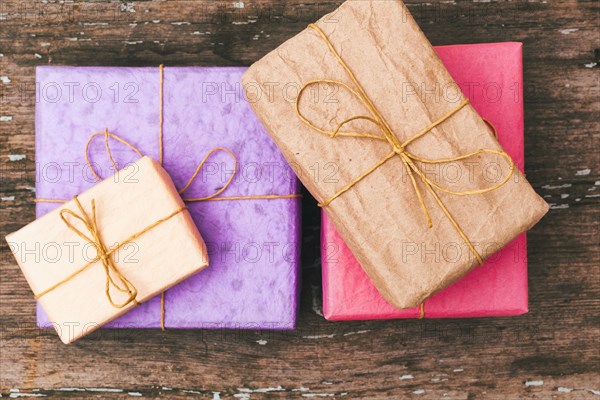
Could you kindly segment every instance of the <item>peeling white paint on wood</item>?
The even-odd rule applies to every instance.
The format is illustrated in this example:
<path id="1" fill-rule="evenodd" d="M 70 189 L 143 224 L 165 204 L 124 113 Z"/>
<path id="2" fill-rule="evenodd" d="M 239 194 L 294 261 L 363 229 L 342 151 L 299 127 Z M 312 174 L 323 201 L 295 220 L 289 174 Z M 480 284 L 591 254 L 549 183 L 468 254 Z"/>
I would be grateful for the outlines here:
<path id="1" fill-rule="evenodd" d="M 348 332 L 343 334 L 343 336 L 348 336 L 360 334 L 364 334 L 369 332 L 372 330 L 358 330 L 360 331 L 352 332 Z"/>
<path id="2" fill-rule="evenodd" d="M 409 374 L 405 375 L 402 375 L 400 378 L 400 380 L 409 380 L 414 379 L 414 376 Z"/>
<path id="3" fill-rule="evenodd" d="M 559 392 L 564 393 L 569 393 L 573 391 L 573 389 L 572 388 L 564 387 L 560 387 L 556 390 Z"/>
<path id="4" fill-rule="evenodd" d="M 258 344 L 263 346 L 267 344 L 269 342 L 266 340 L 261 339 L 256 341 Z"/>
<path id="5" fill-rule="evenodd" d="M 20 161 L 26 159 L 26 155 L 20 154 L 15 154 L 13 155 L 8 155 L 9 161 L 13 162 L 18 161 Z"/>
<path id="6" fill-rule="evenodd" d="M 292 389 L 292 392 L 299 392 L 297 391 L 303 392 L 311 390 L 309 389 L 311 388 L 307 388 L 302 386 L 300 388 Z"/>
<path id="7" fill-rule="evenodd" d="M 591 169 L 587 168 L 585 169 L 584 169 L 576 171 L 576 176 L 586 176 L 590 174 L 591 173 Z"/>
<path id="8" fill-rule="evenodd" d="M 542 386 L 544 385 L 544 381 L 542 380 L 533 380 L 531 381 L 526 381 L 525 384 L 526 387 L 537 386 Z"/>
<path id="9" fill-rule="evenodd" d="M 413 393 L 418 395 L 425 394 L 426 391 L 423 389 L 419 389 L 414 391 L 413 392 Z"/>
<path id="10" fill-rule="evenodd" d="M 121 3 L 120 6 L 120 11 L 123 12 L 135 13 L 134 3 L 130 2 L 126 3 Z"/>
<path id="11" fill-rule="evenodd" d="M 546 185 L 542 186 L 542 189 L 546 189 L 550 190 L 555 189 L 559 189 L 572 187 L 572 184 L 564 184 L 560 185 Z"/>
<path id="12" fill-rule="evenodd" d="M 303 338 L 308 339 L 319 339 L 328 338 L 332 338 L 336 336 L 336 334 L 326 334 L 322 335 L 313 335 L 303 336 Z"/>
<path id="13" fill-rule="evenodd" d="M 559 30 L 560 33 L 564 35 L 568 35 L 575 32 L 579 31 L 579 29 L 577 28 L 570 28 L 566 29 L 563 29 Z"/>
<path id="14" fill-rule="evenodd" d="M 550 209 L 568 209 L 569 207 L 569 205 L 567 204 L 559 204 L 549 203 L 550 205 Z"/>
<path id="15" fill-rule="evenodd" d="M 281 391 L 286 391 L 284 390 L 286 389 L 281 386 L 276 386 L 278 387 L 259 388 L 255 389 L 243 388 L 238 388 L 237 390 L 242 393 L 263 393 Z"/>
<path id="16" fill-rule="evenodd" d="M 0 200 L 3 201 L 11 201 L 15 200 L 15 196 L 7 196 L 5 197 L 1 197 Z"/>
<path id="17" fill-rule="evenodd" d="M 0 80 L 3 84 L 7 84 L 11 82 L 10 78 L 7 76 L 0 76 Z"/>

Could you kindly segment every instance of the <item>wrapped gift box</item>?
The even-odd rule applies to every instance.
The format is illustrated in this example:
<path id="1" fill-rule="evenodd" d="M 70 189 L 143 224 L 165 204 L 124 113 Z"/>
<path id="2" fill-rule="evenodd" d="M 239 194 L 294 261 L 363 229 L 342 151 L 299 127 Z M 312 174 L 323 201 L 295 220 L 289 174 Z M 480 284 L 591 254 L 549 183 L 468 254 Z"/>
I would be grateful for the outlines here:
<path id="1" fill-rule="evenodd" d="M 160 165 L 149 157 L 144 157 L 69 201 L 17 231 L 7 236 L 7 241 L 35 295 L 64 343 L 69 343 L 87 334 L 131 309 L 206 267 L 208 263 L 207 249 L 189 213 L 169 176 Z M 177 268 L 172 268 L 171 263 L 176 263 Z"/>
<path id="2" fill-rule="evenodd" d="M 338 231 L 382 296 L 397 308 L 416 307 L 431 295 L 449 286 L 532 226 L 547 212 L 548 206 L 534 190 L 498 143 L 485 122 L 463 95 L 405 6 L 401 1 L 349 0 L 251 66 L 242 78 L 245 86 L 254 88 L 251 105 L 287 159 L 296 165 L 299 177 L 311 193 L 322 205 Z M 403 246 L 416 246 L 430 251 L 452 245 L 457 252 L 453 257 L 415 256 L 407 263 Z M 323 173 L 316 180 L 315 169 Z M 452 179 L 445 171 L 453 171 Z"/>
<path id="3" fill-rule="evenodd" d="M 519 315 L 528 311 L 526 234 L 522 234 L 454 284 L 426 300 L 422 308 L 397 309 L 383 299 L 346 245 L 325 213 L 322 213 L 322 235 L 323 313 L 328 320 L 352 320 L 421 317 L 421 311 L 428 318 L 501 316 Z M 485 44 L 438 46 L 435 50 L 454 79 L 479 113 L 494 124 L 498 131 L 498 140 L 522 172 L 524 165 L 524 148 L 522 74 L 522 43 L 492 43 Z"/>
<path id="4" fill-rule="evenodd" d="M 210 268 L 165 292 L 165 328 L 225 328 L 294 329 L 297 304 L 300 202 L 298 198 L 248 199 L 248 196 L 280 195 L 285 196 L 299 192 L 298 182 L 282 155 L 265 132 L 245 100 L 239 80 L 245 68 L 168 68 L 164 70 L 162 106 L 162 164 L 179 190 L 184 188 L 199 163 L 215 148 L 226 148 L 237 158 L 237 172 L 233 177 L 234 159 L 223 149 L 212 153 L 190 187 L 181 195 L 184 199 L 210 196 L 225 186 L 224 191 L 211 201 L 185 202 L 206 243 L 210 261 Z M 38 198 L 67 199 L 95 184 L 96 180 L 85 162 L 85 148 L 91 134 L 107 129 L 157 161 L 161 158 L 159 142 L 161 80 L 159 68 L 83 67 L 48 67 L 37 68 L 38 100 L 36 108 L 36 159 L 37 167 L 36 194 Z M 111 327 L 161 327 L 161 300 L 158 296 L 107 325 Z M 89 146 L 90 160 L 101 177 L 109 176 L 113 168 L 107 156 L 104 140 L 100 134 Z M 126 144 L 110 139 L 111 154 L 119 168 L 140 157 Z M 37 216 L 43 216 L 58 205 L 41 201 L 37 206 Z M 38 325 L 47 326 L 48 318 L 38 306 Z M 180 268 L 174 257 L 169 267 Z M 226 201 L 215 201 L 220 197 L 234 198 Z"/>

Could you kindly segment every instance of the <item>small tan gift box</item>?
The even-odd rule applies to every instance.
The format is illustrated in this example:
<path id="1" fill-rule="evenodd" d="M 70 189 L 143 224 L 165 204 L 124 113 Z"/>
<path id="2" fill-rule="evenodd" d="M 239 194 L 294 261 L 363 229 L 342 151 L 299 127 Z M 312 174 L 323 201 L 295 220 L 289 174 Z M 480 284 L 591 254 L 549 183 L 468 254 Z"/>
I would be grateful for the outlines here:
<path id="1" fill-rule="evenodd" d="M 85 335 L 206 267 L 208 260 L 205 244 L 182 200 L 169 176 L 157 162 L 148 157 L 143 157 L 65 204 L 6 237 L 8 243 L 33 292 L 55 327 L 62 341 L 69 343 Z"/>

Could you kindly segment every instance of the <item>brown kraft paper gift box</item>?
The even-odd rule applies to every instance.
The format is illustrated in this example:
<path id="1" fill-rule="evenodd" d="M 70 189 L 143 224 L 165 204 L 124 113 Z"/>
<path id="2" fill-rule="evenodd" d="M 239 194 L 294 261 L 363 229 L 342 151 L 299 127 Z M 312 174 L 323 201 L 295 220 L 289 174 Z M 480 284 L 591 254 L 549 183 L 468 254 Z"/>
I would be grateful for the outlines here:
<path id="1" fill-rule="evenodd" d="M 326 212 L 372 281 L 387 301 L 400 308 L 417 306 L 434 293 L 448 286 L 518 235 L 533 226 L 547 212 L 548 207 L 502 150 L 488 125 L 469 105 L 402 1 L 351 1 L 344 2 L 335 12 L 321 18 L 315 25 L 318 29 L 308 27 L 257 62 L 244 74 L 243 83 L 249 101 L 266 128 L 311 194 L 325 206 Z M 426 183 L 413 168 L 414 185 L 406 167 L 410 161 L 436 186 Z M 343 124 L 338 131 L 351 134 L 334 134 L 339 124 L 355 116 L 367 116 Z M 370 136 L 385 137 L 385 122 L 394 138 L 381 140 Z M 449 115 L 446 120 L 427 131 L 428 126 Z M 419 249 L 418 254 L 406 254 L 408 246 Z M 426 163 L 418 159 L 439 160 L 446 162 Z M 352 186 L 339 196 L 334 196 L 347 185 Z M 432 219 L 430 228 L 424 208 Z M 423 131 L 422 135 L 407 143 L 409 139 Z M 376 111 L 369 109 L 367 96 Z M 365 91 L 363 97 L 356 83 Z M 344 71 L 343 61 L 351 72 Z M 342 61 L 336 60 L 335 51 Z M 316 80 L 331 81 L 309 83 Z"/>

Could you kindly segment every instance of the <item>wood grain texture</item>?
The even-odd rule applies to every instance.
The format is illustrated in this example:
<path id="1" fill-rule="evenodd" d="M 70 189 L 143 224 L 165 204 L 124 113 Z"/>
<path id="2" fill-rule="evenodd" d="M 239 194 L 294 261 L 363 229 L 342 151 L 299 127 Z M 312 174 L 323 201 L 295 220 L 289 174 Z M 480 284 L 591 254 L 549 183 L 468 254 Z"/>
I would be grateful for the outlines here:
<path id="1" fill-rule="evenodd" d="M 515 0 L 508 2 L 410 0 L 406 3 L 434 45 L 520 40 L 524 43 L 526 123 L 526 174 L 533 185 L 553 206 L 548 216 L 529 233 L 530 313 L 522 317 L 457 320 L 408 320 L 329 323 L 320 314 L 320 271 L 318 255 L 319 216 L 313 199 L 304 200 L 303 292 L 297 331 L 289 332 L 172 330 L 103 330 L 65 347 L 52 331 L 36 329 L 34 300 L 3 239 L 0 245 L 0 392 L 3 397 L 40 396 L 63 398 L 97 397 L 238 398 L 412 398 L 435 399 L 600 398 L 600 206 L 599 144 L 600 130 L 600 61 L 599 2 L 591 0 Z M 187 1 L 32 1 L 0 0 L 0 235 L 5 235 L 34 219 L 35 156 L 34 151 L 35 65 L 248 65 L 338 5 L 339 1 Z"/>

